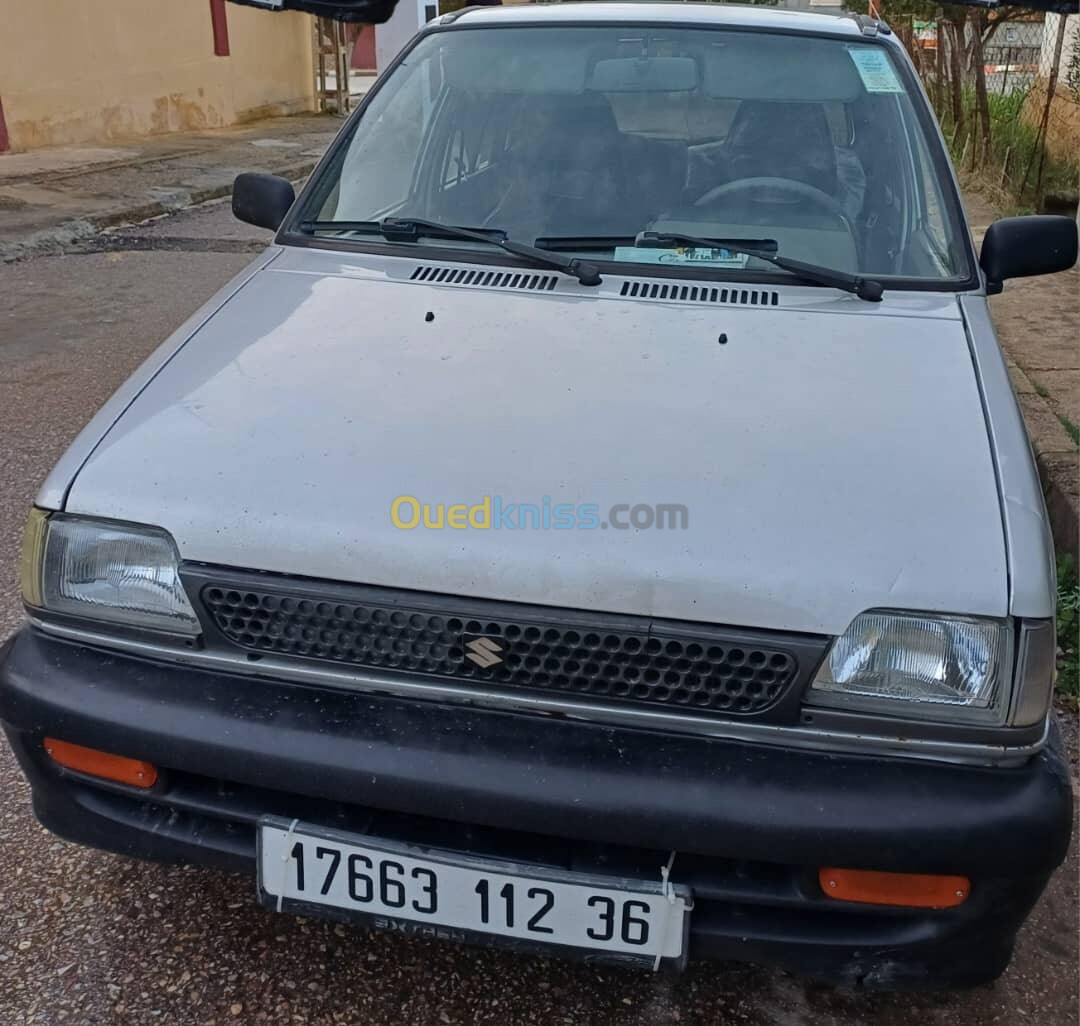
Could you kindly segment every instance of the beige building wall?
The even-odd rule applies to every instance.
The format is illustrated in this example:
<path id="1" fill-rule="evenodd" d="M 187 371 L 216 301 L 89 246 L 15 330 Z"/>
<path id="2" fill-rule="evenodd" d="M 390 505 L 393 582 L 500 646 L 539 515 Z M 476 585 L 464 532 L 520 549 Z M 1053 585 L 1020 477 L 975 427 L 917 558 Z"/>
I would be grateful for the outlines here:
<path id="1" fill-rule="evenodd" d="M 53 145 L 96 143 L 170 132 L 224 126 L 262 115 L 296 113 L 314 108 L 311 19 L 307 15 L 269 12 L 226 3 L 230 56 L 215 56 L 209 0 L 0 0 L 0 96 L 12 152 Z"/>

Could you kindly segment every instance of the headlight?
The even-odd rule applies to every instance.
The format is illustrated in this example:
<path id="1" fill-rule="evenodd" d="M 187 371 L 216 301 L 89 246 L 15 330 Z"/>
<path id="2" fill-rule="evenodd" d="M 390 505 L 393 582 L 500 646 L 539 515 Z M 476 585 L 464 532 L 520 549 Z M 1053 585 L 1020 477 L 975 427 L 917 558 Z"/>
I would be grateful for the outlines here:
<path id="1" fill-rule="evenodd" d="M 1012 650 L 1012 629 L 1008 621 L 872 611 L 859 615 L 834 643 L 806 698 L 813 704 L 862 709 L 887 714 L 983 723 L 1002 723 L 1007 709 Z"/>
<path id="2" fill-rule="evenodd" d="M 178 571 L 178 554 L 172 538 L 162 529 L 58 514 L 50 516 L 34 509 L 27 524 L 21 569 L 23 597 L 27 605 L 44 611 L 177 634 L 198 635 L 200 626 L 181 583 Z"/>

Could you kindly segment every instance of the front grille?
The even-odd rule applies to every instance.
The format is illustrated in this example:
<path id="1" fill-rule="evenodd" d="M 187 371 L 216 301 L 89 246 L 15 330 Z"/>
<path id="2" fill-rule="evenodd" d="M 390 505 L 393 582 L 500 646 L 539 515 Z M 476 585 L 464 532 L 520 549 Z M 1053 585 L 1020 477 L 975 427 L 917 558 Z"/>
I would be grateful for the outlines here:
<path id="1" fill-rule="evenodd" d="M 816 659 L 823 642 L 819 639 L 735 630 L 702 625 L 508 605 L 503 603 L 308 582 L 278 583 L 272 578 L 220 579 L 209 573 L 197 585 L 202 604 L 217 630 L 228 642 L 254 652 L 474 682 L 485 687 L 551 692 L 587 699 L 651 705 L 728 716 L 754 716 L 774 707 Z"/>

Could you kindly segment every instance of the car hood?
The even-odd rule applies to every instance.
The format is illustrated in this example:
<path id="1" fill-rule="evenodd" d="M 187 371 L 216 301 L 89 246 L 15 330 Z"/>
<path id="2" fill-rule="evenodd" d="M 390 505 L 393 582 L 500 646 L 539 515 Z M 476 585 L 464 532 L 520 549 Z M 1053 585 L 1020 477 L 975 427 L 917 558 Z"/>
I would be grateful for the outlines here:
<path id="1" fill-rule="evenodd" d="M 863 609 L 883 607 L 1004 616 L 1007 610 L 1007 573 L 1000 505 L 978 385 L 954 296 L 893 292 L 877 305 L 825 289 L 782 287 L 761 306 L 694 300 L 690 291 L 663 294 L 611 275 L 595 290 L 562 276 L 502 289 L 467 281 L 466 272 L 423 270 L 412 260 L 290 249 L 250 279 L 151 379 L 92 452 L 68 491 L 67 510 L 160 525 L 173 533 L 183 559 L 312 577 L 487 598 L 739 625 L 837 634 Z M 391 505 L 405 494 L 428 504 L 478 504 L 488 495 L 508 504 L 589 504 L 605 522 L 613 505 L 680 504 L 687 508 L 686 529 L 400 528 L 391 523 Z"/>

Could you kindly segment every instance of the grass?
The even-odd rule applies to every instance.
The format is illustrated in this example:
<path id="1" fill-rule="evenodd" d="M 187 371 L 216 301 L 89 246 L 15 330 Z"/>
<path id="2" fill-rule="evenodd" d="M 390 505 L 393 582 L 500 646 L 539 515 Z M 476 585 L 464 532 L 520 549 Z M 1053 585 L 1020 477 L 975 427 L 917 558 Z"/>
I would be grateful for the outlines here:
<path id="1" fill-rule="evenodd" d="M 1058 654 L 1057 667 L 1057 690 L 1075 709 L 1080 703 L 1080 590 L 1075 563 L 1071 555 L 1063 554 L 1058 556 L 1057 629 Z"/>
<path id="2" fill-rule="evenodd" d="M 1069 436 L 1076 445 L 1080 447 L 1080 427 L 1066 416 L 1059 414 L 1055 412 L 1055 414 Z M 1037 382 L 1033 382 L 1033 386 L 1036 393 L 1041 397 L 1045 399 L 1050 399 L 1051 394 L 1046 387 Z"/>
<path id="3" fill-rule="evenodd" d="M 991 128 L 991 142 L 986 164 L 974 171 L 996 190 L 1002 184 L 1015 205 L 1011 213 L 1027 213 L 1033 210 L 1039 155 L 1037 125 L 1022 116 L 1028 93 L 1023 89 L 1004 94 L 990 94 L 988 100 Z M 1055 159 L 1047 150 L 1044 157 L 1042 194 L 1075 191 L 1077 178 L 1080 173 L 1080 161 Z M 964 89 L 965 133 L 954 137 L 950 111 L 938 111 L 947 139 L 951 140 L 952 157 L 961 171 L 967 171 L 968 164 L 961 168 L 960 161 L 965 146 L 966 134 L 973 131 L 976 121 L 974 89 Z M 1007 153 L 1009 164 L 1005 182 L 1000 182 Z M 1017 194 L 1030 165 L 1024 195 Z"/>
<path id="4" fill-rule="evenodd" d="M 1076 445 L 1080 446 L 1080 426 L 1071 421 L 1068 417 L 1063 416 L 1059 416 L 1059 419 L 1068 434 Z"/>

